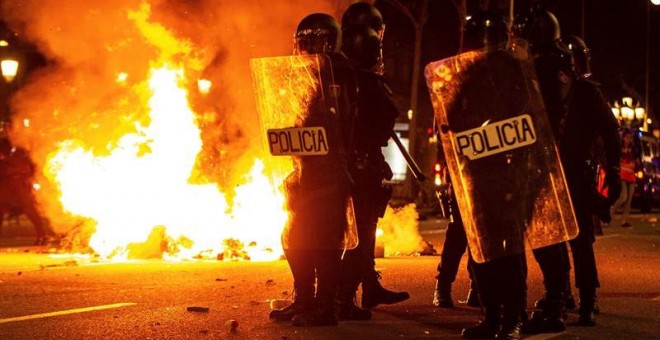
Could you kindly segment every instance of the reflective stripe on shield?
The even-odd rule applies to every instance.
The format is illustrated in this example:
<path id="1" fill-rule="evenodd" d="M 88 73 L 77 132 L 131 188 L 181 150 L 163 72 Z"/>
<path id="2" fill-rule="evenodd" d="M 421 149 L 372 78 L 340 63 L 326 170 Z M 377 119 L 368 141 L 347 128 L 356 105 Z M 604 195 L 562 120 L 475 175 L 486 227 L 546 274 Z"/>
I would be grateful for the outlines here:
<path id="1" fill-rule="evenodd" d="M 532 61 L 528 57 L 525 41 L 516 41 L 513 48 L 485 51 L 473 51 L 429 64 L 425 69 L 427 84 L 432 99 L 436 121 L 442 127 L 441 140 L 473 259 L 480 263 L 508 255 L 525 252 L 525 239 L 533 249 L 573 239 L 578 233 L 576 221 L 551 128 L 536 82 Z"/>
<path id="2" fill-rule="evenodd" d="M 283 246 L 287 249 L 324 249 L 353 248 L 357 246 L 357 231 L 350 192 L 351 182 L 347 172 L 341 116 L 343 108 L 339 106 L 337 90 L 342 86 L 336 83 L 330 58 L 324 55 L 309 55 L 251 59 L 250 63 L 263 144 L 265 172 L 270 178 L 274 187 L 285 195 L 289 218 L 282 234 Z"/>

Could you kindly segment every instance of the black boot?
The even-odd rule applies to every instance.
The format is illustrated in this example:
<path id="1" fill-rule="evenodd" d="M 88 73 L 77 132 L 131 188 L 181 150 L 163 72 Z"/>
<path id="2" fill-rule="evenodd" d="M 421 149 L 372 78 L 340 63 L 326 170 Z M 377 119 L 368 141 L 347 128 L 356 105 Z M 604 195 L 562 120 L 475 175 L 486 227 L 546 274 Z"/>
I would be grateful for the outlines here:
<path id="1" fill-rule="evenodd" d="M 478 295 L 477 291 L 474 289 L 470 288 L 468 292 L 467 298 L 466 301 L 466 305 L 472 307 L 481 307 L 481 304 Z"/>
<path id="2" fill-rule="evenodd" d="M 451 283 L 448 284 L 444 282 L 440 282 L 440 280 L 437 280 L 434 292 L 433 301 L 433 305 L 443 308 L 454 308 L 453 300 L 451 294 Z"/>
<path id="3" fill-rule="evenodd" d="M 387 290 L 380 284 L 379 280 L 381 276 L 379 272 L 375 271 L 374 272 L 366 275 L 362 284 L 362 298 L 361 302 L 362 307 L 368 309 L 373 308 L 380 304 L 395 304 L 407 300 L 410 296 L 408 292 L 395 292 Z"/>
<path id="4" fill-rule="evenodd" d="M 314 307 L 313 308 L 295 316 L 292 319 L 292 324 L 295 326 L 307 327 L 328 326 L 335 326 L 339 323 L 335 311 L 335 301 L 331 298 L 317 298 L 314 303 Z"/>
<path id="5" fill-rule="evenodd" d="M 463 329 L 461 334 L 463 338 L 471 339 L 475 339 L 494 338 L 497 334 L 500 328 L 500 312 L 499 308 L 486 308 L 485 317 L 482 321 L 473 326 Z"/>
<path id="6" fill-rule="evenodd" d="M 566 327 L 565 322 L 565 317 L 564 298 L 562 293 L 556 294 L 552 294 L 546 293 L 545 297 L 537 302 L 535 306 L 535 310 L 532 314 L 531 319 L 525 323 L 524 331 L 531 334 L 546 333 L 555 333 L 565 331 Z"/>
<path id="7" fill-rule="evenodd" d="M 344 301 L 338 303 L 338 319 L 342 321 L 366 321 L 371 319 L 372 315 L 371 311 L 359 307 L 354 303 L 354 299 L 349 302 Z"/>
<path id="8" fill-rule="evenodd" d="M 342 286 L 339 290 L 337 301 L 338 319 L 344 321 L 363 321 L 370 320 L 372 315 L 369 310 L 358 307 L 355 302 L 355 296 L 356 288 L 352 286 Z"/>
<path id="9" fill-rule="evenodd" d="M 281 321 L 290 321 L 296 315 L 308 312 L 313 308 L 313 302 L 311 298 L 302 298 L 296 297 L 292 303 L 288 306 L 281 309 L 277 309 L 270 311 L 269 316 L 270 320 Z"/>
<path id="10" fill-rule="evenodd" d="M 591 289 L 579 289 L 580 299 L 580 305 L 578 311 L 579 316 L 577 324 L 583 326 L 595 326 L 595 312 L 596 292 L 595 288 Z"/>

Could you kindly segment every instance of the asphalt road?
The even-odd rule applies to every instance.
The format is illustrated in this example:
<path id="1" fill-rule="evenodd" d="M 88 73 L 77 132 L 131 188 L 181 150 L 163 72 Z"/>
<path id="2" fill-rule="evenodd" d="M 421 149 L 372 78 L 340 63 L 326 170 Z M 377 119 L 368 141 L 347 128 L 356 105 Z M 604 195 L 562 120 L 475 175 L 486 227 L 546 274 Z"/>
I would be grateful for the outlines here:
<path id="1" fill-rule="evenodd" d="M 478 320 L 481 311 L 460 304 L 454 309 L 440 309 L 431 305 L 431 298 L 439 256 L 403 257 L 378 259 L 378 268 L 383 274 L 383 283 L 387 288 L 406 290 L 411 293 L 411 300 L 396 305 L 376 307 L 372 321 L 363 322 L 342 322 L 338 327 L 298 328 L 286 323 L 271 322 L 267 317 L 270 300 L 286 298 L 292 290 L 292 280 L 285 260 L 267 263 L 243 262 L 191 262 L 139 261 L 120 263 L 100 263 L 74 257 L 53 258 L 44 247 L 19 246 L 21 237 L 0 239 L 0 280 L 0 339 L 401 339 L 446 339 L 459 338 L 460 330 Z M 598 319 L 598 326 L 591 328 L 570 326 L 565 333 L 536 335 L 529 339 L 643 339 L 660 338 L 660 278 L 657 273 L 660 266 L 660 224 L 647 222 L 656 215 L 636 215 L 633 229 L 610 227 L 597 239 L 596 248 L 602 287 L 599 291 L 599 302 L 602 312 Z M 442 226 L 445 221 L 425 220 L 420 227 L 422 233 L 439 251 L 443 236 Z M 529 306 L 542 294 L 540 272 L 529 255 Z M 467 274 L 462 268 L 454 288 L 454 299 L 464 299 L 468 286 Z M 227 325 L 228 320 L 236 320 L 239 326 L 232 331 Z M 187 311 L 188 307 L 203 307 L 201 312 Z M 574 323 L 578 317 L 571 313 L 568 324 Z"/>

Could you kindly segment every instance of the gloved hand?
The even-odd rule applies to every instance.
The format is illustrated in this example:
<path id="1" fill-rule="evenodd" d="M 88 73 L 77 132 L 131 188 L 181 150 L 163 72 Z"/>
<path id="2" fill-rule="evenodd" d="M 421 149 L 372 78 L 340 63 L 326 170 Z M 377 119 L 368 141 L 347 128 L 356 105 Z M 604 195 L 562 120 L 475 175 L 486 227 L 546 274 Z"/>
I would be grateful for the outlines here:
<path id="1" fill-rule="evenodd" d="M 615 203 L 618 199 L 621 193 L 622 188 L 621 184 L 620 171 L 618 167 L 612 167 L 606 171 L 604 182 L 604 187 L 608 188 L 608 200 L 611 205 Z"/>

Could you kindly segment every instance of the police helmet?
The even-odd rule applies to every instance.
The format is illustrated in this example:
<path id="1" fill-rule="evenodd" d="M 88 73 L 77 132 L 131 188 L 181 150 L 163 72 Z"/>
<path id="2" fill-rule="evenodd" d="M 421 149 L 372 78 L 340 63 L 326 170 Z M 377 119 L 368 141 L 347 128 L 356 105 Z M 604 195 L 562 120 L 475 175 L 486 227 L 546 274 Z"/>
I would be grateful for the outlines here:
<path id="1" fill-rule="evenodd" d="M 322 13 L 315 13 L 307 16 L 299 23 L 294 38 L 294 54 L 318 54 L 335 52 L 339 51 L 341 36 L 340 28 L 336 20 L 330 15 Z"/>
<path id="2" fill-rule="evenodd" d="M 534 63 L 536 72 L 543 95 L 547 106 L 563 102 L 567 99 L 567 95 L 575 77 L 575 73 L 572 56 L 569 49 L 560 40 L 556 40 L 553 44 L 545 48 L 541 54 L 537 55 L 534 59 Z"/>
<path id="3" fill-rule="evenodd" d="M 463 50 L 468 51 L 498 45 L 507 41 L 508 37 L 508 26 L 505 18 L 501 15 L 496 13 L 481 11 L 469 17 L 464 27 L 463 44 Z"/>
<path id="4" fill-rule="evenodd" d="M 365 25 L 375 31 L 382 41 L 385 28 L 385 25 L 380 11 L 374 6 L 368 3 L 362 2 L 358 2 L 349 6 L 342 16 L 341 23 L 343 29 L 356 25 Z"/>
<path id="5" fill-rule="evenodd" d="M 547 48 L 552 46 L 554 42 L 560 39 L 560 26 L 558 21 L 554 14 L 546 10 L 533 10 L 527 15 L 521 18 L 517 24 L 515 25 L 518 35 L 528 41 L 533 52 L 536 52 L 544 48 Z"/>
<path id="6" fill-rule="evenodd" d="M 381 42 L 377 32 L 371 28 L 365 25 L 353 25 L 343 29 L 342 51 L 355 66 L 362 69 L 373 69 L 379 63 L 381 56 Z"/>
<path id="7" fill-rule="evenodd" d="M 572 54 L 576 72 L 580 76 L 586 78 L 591 75 L 590 59 L 591 57 L 589 49 L 583 40 L 579 37 L 573 35 L 566 38 L 564 42 L 568 47 Z"/>

